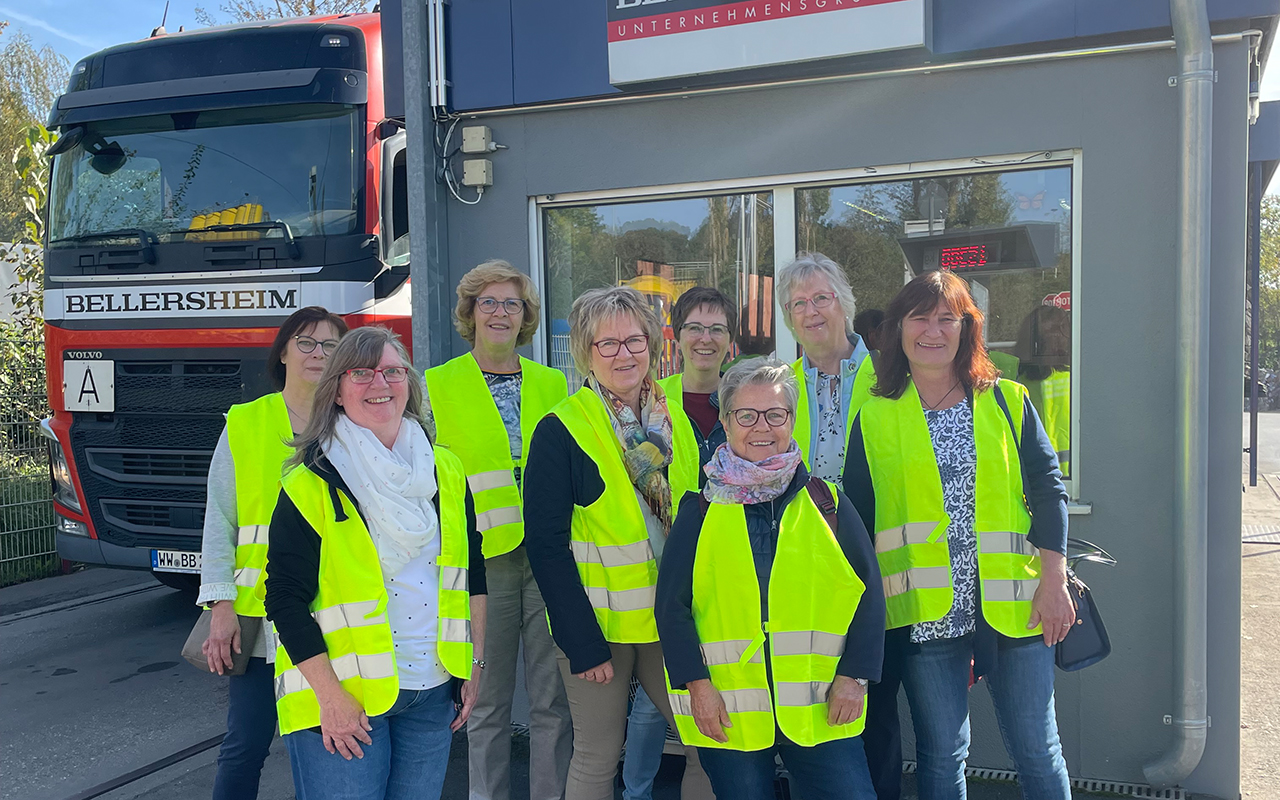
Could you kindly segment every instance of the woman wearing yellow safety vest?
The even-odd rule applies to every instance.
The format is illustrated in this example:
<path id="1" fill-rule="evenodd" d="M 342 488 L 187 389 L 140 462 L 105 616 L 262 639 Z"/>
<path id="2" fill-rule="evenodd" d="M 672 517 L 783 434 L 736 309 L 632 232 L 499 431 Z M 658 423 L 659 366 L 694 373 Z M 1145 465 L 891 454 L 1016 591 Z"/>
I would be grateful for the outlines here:
<path id="1" fill-rule="evenodd" d="M 870 800 L 875 797 L 861 739 L 867 683 L 880 679 L 885 611 L 875 553 L 866 530 L 852 504 L 831 484 L 808 474 L 792 436 L 798 386 L 791 368 L 774 358 L 752 360 L 732 367 L 721 381 L 721 415 L 728 437 L 707 466 L 708 481 L 701 495 L 688 494 L 682 502 L 660 569 L 656 614 L 669 679 L 670 701 L 682 740 L 696 745 L 718 798 L 762 800 L 774 797 L 775 756 L 779 754 L 804 796 L 833 800 Z"/>
<path id="2" fill-rule="evenodd" d="M 252 402 L 234 405 L 227 414 L 227 423 L 211 458 L 203 538 L 202 581 L 197 603 L 212 607 L 210 634 L 202 648 L 211 670 L 221 675 L 232 668 L 232 654 L 251 648 L 247 670 L 229 680 L 227 734 L 221 745 L 213 792 L 214 800 L 256 799 L 261 771 L 275 733 L 276 721 L 271 661 L 275 658 L 263 627 L 268 527 L 279 493 L 284 461 L 293 453 L 287 442 L 307 425 L 315 390 L 328 357 L 348 329 L 342 318 L 313 305 L 296 311 L 283 322 L 267 355 L 267 372 L 275 391 Z"/>
<path id="3" fill-rule="evenodd" d="M 461 459 L 476 506 L 478 526 L 482 534 L 487 588 L 486 655 L 477 701 L 467 725 L 471 800 L 507 800 L 510 794 L 511 712 L 516 683 L 517 658 L 522 642 L 530 721 L 529 794 L 535 800 L 562 796 L 573 744 L 570 713 L 545 616 L 545 605 L 525 555 L 520 481 L 530 440 L 537 422 L 568 394 L 564 373 L 518 356 L 515 349 L 531 342 L 540 322 L 540 301 L 530 279 L 505 261 L 491 260 L 471 269 L 458 284 L 455 326 L 473 350 L 424 373 L 439 446 L 446 447 Z"/>
<path id="4" fill-rule="evenodd" d="M 969 744 L 968 696 L 971 673 L 987 680 L 1006 747 L 1017 768 L 1024 798 L 1039 800 L 1069 800 L 1070 788 L 1054 715 L 1054 645 L 1067 635 L 1076 616 L 1065 583 L 1066 495 L 1053 449 L 1022 385 L 1001 378 L 985 352 L 982 315 L 961 278 L 944 270 L 918 276 L 889 304 L 881 331 L 883 348 L 873 398 L 863 405 L 851 442 L 844 487 L 874 535 L 887 607 L 887 626 L 904 639 L 902 676 L 916 732 L 917 783 L 921 800 L 955 800 L 966 797 L 964 768 Z"/>
<path id="5" fill-rule="evenodd" d="M 850 425 L 875 380 L 869 351 L 852 326 L 857 307 L 843 268 L 821 253 L 803 253 L 777 273 L 776 289 L 784 314 L 783 319 L 803 350 L 803 356 L 792 365 L 800 388 L 795 420 L 795 438 L 806 465 L 815 476 L 839 483 L 844 466 Z"/>
<path id="6" fill-rule="evenodd" d="M 433 448 L 420 424 L 423 389 L 396 334 L 373 326 L 350 332 L 334 352 L 316 390 L 310 422 L 299 436 L 273 517 L 265 607 L 279 634 L 274 682 L 279 726 L 289 751 L 296 793 L 303 799 L 440 798 L 453 731 L 460 729 L 472 710 L 483 649 L 485 574 L 473 505 L 462 463 L 445 448 Z"/>
<path id="7" fill-rule="evenodd" d="M 723 293 L 712 287 L 692 287 L 681 294 L 671 309 L 671 322 L 681 357 L 681 371 L 658 382 L 667 398 L 673 433 L 673 460 L 667 473 L 672 489 L 673 505 L 677 506 L 686 492 L 699 490 L 707 479 L 702 469 L 725 439 L 725 431 L 719 419 L 718 389 L 723 365 L 734 340 L 737 323 L 737 307 Z M 628 719 L 623 775 L 624 785 L 623 800 L 650 800 L 654 779 L 660 766 L 667 728 L 665 719 L 641 687 L 637 690 Z"/>
<path id="8" fill-rule="evenodd" d="M 607 800 L 611 797 L 625 733 L 629 682 L 634 674 L 662 714 L 671 722 L 663 681 L 662 658 L 653 611 L 658 562 L 671 522 L 671 492 L 666 471 L 672 460 L 672 424 L 663 392 L 653 379 L 662 328 L 643 297 L 633 289 L 622 287 L 586 291 L 576 299 L 569 314 L 571 354 L 586 383 L 538 424 L 531 446 L 525 478 L 526 542 L 529 560 L 547 605 L 551 632 L 562 653 L 558 659 L 572 714 L 574 745 L 565 795 L 566 800 Z M 683 798 L 713 796 L 692 747 L 687 747 Z"/>

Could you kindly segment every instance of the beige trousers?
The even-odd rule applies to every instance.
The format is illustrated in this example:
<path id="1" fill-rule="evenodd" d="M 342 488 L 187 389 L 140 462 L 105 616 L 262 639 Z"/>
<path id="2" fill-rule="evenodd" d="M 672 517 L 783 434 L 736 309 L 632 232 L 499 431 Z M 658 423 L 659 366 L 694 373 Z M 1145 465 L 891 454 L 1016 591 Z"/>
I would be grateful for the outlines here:
<path id="1" fill-rule="evenodd" d="M 610 644 L 614 678 L 606 685 L 571 676 L 568 658 L 558 652 L 557 658 L 568 698 L 573 726 L 574 744 L 564 800 L 613 800 L 614 784 L 624 743 L 630 679 L 633 674 L 674 731 L 675 725 L 667 697 L 661 647 L 660 643 L 638 644 Z M 714 795 L 710 783 L 698 760 L 696 747 L 685 746 L 686 764 L 682 786 L 682 800 L 714 800 Z"/>

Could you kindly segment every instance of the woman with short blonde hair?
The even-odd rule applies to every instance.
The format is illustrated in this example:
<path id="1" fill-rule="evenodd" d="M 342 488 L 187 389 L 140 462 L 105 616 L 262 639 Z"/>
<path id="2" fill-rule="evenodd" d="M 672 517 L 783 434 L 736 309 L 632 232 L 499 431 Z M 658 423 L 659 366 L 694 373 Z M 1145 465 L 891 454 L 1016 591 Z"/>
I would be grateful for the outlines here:
<path id="1" fill-rule="evenodd" d="M 650 307 L 636 290 L 620 287 L 586 291 L 575 301 L 569 316 L 571 353 L 586 383 L 539 423 L 531 443 L 525 487 L 527 548 L 531 566 L 545 599 L 573 721 L 574 743 L 565 800 L 610 800 L 624 741 L 630 678 L 635 675 L 669 724 L 673 721 L 666 695 L 654 610 L 657 567 L 673 515 L 667 469 L 672 459 L 672 425 L 663 391 L 653 379 L 662 328 Z M 689 747 L 682 794 L 685 799 L 713 796 L 694 749 Z"/>
<path id="2" fill-rule="evenodd" d="M 511 753 L 510 725 L 519 653 L 523 642 L 526 689 L 530 705 L 530 748 L 529 795 L 535 799 L 562 796 L 572 747 L 570 712 L 556 660 L 555 647 L 545 622 L 545 607 L 524 548 L 525 527 L 520 487 L 531 438 L 537 421 L 567 396 L 566 377 L 559 371 L 518 356 L 516 348 L 529 342 L 538 328 L 540 301 L 531 280 L 504 260 L 489 260 L 468 271 L 457 286 L 456 326 L 473 350 L 425 372 L 425 378 L 438 441 L 462 460 L 474 497 L 483 546 L 489 595 L 485 662 L 481 675 L 478 700 L 467 726 L 470 794 L 472 800 L 508 800 Z"/>

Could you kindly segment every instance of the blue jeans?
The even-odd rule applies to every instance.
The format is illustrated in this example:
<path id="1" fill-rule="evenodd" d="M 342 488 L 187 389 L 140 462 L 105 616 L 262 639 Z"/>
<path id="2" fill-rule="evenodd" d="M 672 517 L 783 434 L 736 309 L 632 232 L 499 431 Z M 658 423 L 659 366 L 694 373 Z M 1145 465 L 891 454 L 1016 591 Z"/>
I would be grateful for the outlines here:
<path id="1" fill-rule="evenodd" d="M 964 771 L 970 740 L 968 701 L 972 640 L 972 636 L 926 642 L 905 657 L 903 682 L 912 713 L 917 743 L 917 783 L 920 800 L 963 800 L 967 797 Z M 1071 800 L 1069 779 L 1057 729 L 1054 702 L 1054 649 L 1037 642 L 1000 649 L 995 669 L 986 677 L 1004 744 L 1017 769 L 1024 800 Z"/>
<path id="2" fill-rule="evenodd" d="M 775 755 L 779 755 L 805 800 L 875 800 L 876 796 L 872 785 L 861 737 L 844 738 L 810 747 L 797 745 L 779 734 L 777 741 L 773 747 L 757 751 L 743 751 L 698 747 L 699 756 L 717 797 L 729 800 L 774 800 Z"/>
<path id="3" fill-rule="evenodd" d="M 227 733 L 220 747 L 212 796 L 214 800 L 254 800 L 258 794 L 260 775 L 276 730 L 276 709 L 274 691 L 274 665 L 267 664 L 266 658 L 250 658 L 245 674 L 229 677 L 228 696 Z"/>
<path id="4" fill-rule="evenodd" d="M 346 759 L 325 749 L 321 734 L 314 730 L 297 731 L 284 736 L 289 752 L 297 800 L 438 800 L 442 792 L 452 737 L 449 727 L 457 714 L 453 699 L 452 682 L 423 691 L 401 690 L 393 707 L 384 714 L 370 718 L 372 746 L 361 744 L 363 758 Z"/>
<path id="5" fill-rule="evenodd" d="M 637 691 L 627 720 L 626 747 L 623 768 L 624 791 L 622 800 L 651 800 L 653 783 L 660 766 L 668 727 L 665 719 L 641 687 L 637 687 Z"/>

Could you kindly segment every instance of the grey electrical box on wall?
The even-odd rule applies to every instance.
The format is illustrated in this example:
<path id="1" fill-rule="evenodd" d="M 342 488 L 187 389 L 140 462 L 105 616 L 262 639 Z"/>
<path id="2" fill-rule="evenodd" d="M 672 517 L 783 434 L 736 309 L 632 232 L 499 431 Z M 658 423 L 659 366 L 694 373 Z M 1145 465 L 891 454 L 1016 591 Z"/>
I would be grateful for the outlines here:
<path id="1" fill-rule="evenodd" d="M 474 187 L 485 186 L 491 186 L 493 182 L 493 174 L 492 161 L 485 159 L 469 159 L 463 161 L 463 173 L 462 182 L 464 186 Z"/>
<path id="2" fill-rule="evenodd" d="M 461 153 L 466 154 L 480 154 L 489 152 L 494 149 L 492 145 L 492 130 L 487 126 L 469 126 L 462 129 Z"/>

